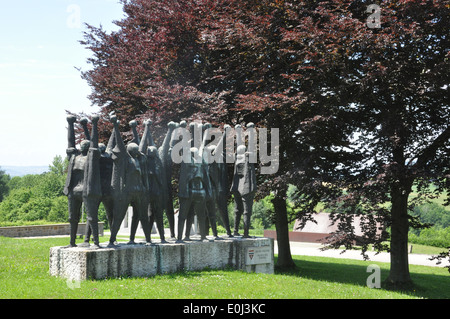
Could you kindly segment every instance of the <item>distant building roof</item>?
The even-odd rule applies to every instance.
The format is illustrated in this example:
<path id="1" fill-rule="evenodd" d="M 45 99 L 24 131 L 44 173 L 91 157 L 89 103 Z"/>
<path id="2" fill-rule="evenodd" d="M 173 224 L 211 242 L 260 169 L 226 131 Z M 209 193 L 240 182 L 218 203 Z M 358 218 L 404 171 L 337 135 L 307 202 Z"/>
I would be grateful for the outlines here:
<path id="1" fill-rule="evenodd" d="M 320 233 L 323 234 L 330 234 L 338 230 L 338 221 L 334 224 L 333 224 L 329 213 L 319 213 L 313 216 L 313 217 L 317 223 L 311 221 L 307 221 L 304 227 L 300 229 L 300 221 L 296 219 L 293 229 L 294 232 Z M 355 230 L 354 232 L 356 236 L 362 236 L 363 234 L 360 225 L 361 218 L 359 216 L 355 216 L 353 222 L 353 226 Z M 377 232 L 377 235 L 381 233 L 380 228 Z"/>

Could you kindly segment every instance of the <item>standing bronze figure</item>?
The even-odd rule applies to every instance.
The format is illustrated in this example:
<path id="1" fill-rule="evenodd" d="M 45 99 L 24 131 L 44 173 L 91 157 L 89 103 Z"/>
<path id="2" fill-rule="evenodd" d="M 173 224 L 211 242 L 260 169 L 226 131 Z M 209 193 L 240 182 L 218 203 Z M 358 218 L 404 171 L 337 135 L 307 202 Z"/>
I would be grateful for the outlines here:
<path id="1" fill-rule="evenodd" d="M 146 157 L 143 153 L 139 151 L 139 146 L 133 142 L 125 146 L 119 130 L 118 121 L 116 116 L 112 116 L 111 119 L 115 129 L 115 141 L 116 145 L 112 151 L 113 169 L 111 185 L 114 199 L 113 216 L 109 246 L 115 247 L 116 237 L 129 205 L 133 207 L 134 215 L 136 213 L 142 225 L 147 245 L 151 243 L 151 231 L 147 214 L 148 202 L 148 182 L 146 169 L 147 163 Z"/>
<path id="2" fill-rule="evenodd" d="M 245 144 L 241 134 L 242 130 L 236 130 L 237 138 L 237 152 L 235 161 L 233 181 L 231 187 L 231 191 L 234 196 L 235 206 L 234 235 L 239 237 L 239 226 L 241 217 L 243 216 L 244 228 L 244 238 L 249 238 L 250 221 L 252 212 L 254 196 L 256 192 L 256 176 L 254 164 L 249 159 L 250 154 L 246 150 Z"/>
<path id="3" fill-rule="evenodd" d="M 68 145 L 67 152 L 69 161 L 68 172 L 64 190 L 64 194 L 68 196 L 69 221 L 70 225 L 70 242 L 69 247 L 76 247 L 76 236 L 81 215 L 81 209 L 84 202 L 87 215 L 87 227 L 91 228 L 95 247 L 99 247 L 98 226 L 98 208 L 102 194 L 101 190 L 99 164 L 100 154 L 98 147 L 98 137 L 97 128 L 98 116 L 92 117 L 93 129 L 92 139 L 85 126 L 85 140 L 81 141 L 79 150 L 76 148 L 74 124 L 77 119 L 73 116 L 67 116 L 68 128 Z M 82 119 L 82 126 L 86 125 L 87 120 Z"/>

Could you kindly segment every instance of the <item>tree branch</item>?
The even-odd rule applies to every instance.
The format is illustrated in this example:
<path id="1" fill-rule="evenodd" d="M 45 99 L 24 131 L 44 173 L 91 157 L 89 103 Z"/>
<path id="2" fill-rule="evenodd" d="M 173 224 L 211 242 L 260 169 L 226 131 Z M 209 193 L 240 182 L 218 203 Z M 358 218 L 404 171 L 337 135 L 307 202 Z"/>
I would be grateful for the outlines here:
<path id="1" fill-rule="evenodd" d="M 413 165 L 413 169 L 419 169 L 423 168 L 428 161 L 432 159 L 435 155 L 437 150 L 447 142 L 450 138 L 450 126 L 449 126 L 426 148 L 425 148 L 417 158 L 417 162 Z"/>

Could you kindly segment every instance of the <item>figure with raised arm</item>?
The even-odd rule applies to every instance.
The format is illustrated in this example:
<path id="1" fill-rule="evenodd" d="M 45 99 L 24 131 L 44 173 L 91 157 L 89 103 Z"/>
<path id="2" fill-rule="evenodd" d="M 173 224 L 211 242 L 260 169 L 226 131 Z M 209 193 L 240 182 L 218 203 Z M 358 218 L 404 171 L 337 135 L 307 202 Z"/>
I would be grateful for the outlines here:
<path id="1" fill-rule="evenodd" d="M 235 161 L 233 181 L 232 183 L 231 190 L 234 196 L 235 205 L 234 236 L 240 236 L 239 229 L 240 220 L 243 214 L 244 230 L 244 238 L 249 238 L 250 221 L 252 210 L 254 196 L 256 192 L 256 177 L 254 164 L 250 162 L 249 158 L 250 154 L 246 150 L 245 141 L 242 136 L 242 129 L 239 125 L 236 130 L 237 144 L 237 152 Z"/>
<path id="2" fill-rule="evenodd" d="M 212 196 L 211 191 L 211 186 L 208 172 L 208 168 L 197 148 L 191 147 L 188 161 L 182 160 L 180 168 L 179 189 L 178 198 L 179 196 L 180 205 L 178 221 L 178 228 L 177 241 L 182 242 L 184 227 L 190 211 L 193 210 L 197 216 L 200 232 L 201 240 L 206 240 L 207 229 L 206 216 L 206 201 Z"/>
<path id="3" fill-rule="evenodd" d="M 103 205 L 106 212 L 107 218 L 110 228 L 112 227 L 113 211 L 113 197 L 111 185 L 112 171 L 113 165 L 113 161 L 111 157 L 112 151 L 115 145 L 115 131 L 114 127 L 107 145 L 100 143 L 98 144 L 98 148 L 100 152 L 99 167 L 100 174 L 101 192 L 101 201 Z M 84 243 L 80 245 L 89 246 L 90 237 L 92 233 L 91 228 L 89 225 L 89 218 L 86 222 L 86 230 Z M 85 129 L 85 134 L 90 132 L 86 129 Z"/>
<path id="4" fill-rule="evenodd" d="M 218 210 L 228 236 L 233 237 L 231 233 L 230 225 L 227 206 L 228 206 L 228 199 L 230 195 L 230 191 L 228 179 L 228 172 L 226 160 L 226 140 L 229 135 L 229 132 L 231 128 L 229 125 L 225 125 L 223 134 L 217 145 L 210 147 L 212 156 L 215 160 L 209 163 L 209 170 L 214 196 L 214 201 L 216 205 L 208 205 L 208 211 L 217 207 Z"/>
<path id="5" fill-rule="evenodd" d="M 182 140 L 181 135 L 176 134 L 180 130 L 184 130 L 187 124 L 186 121 L 181 121 L 179 124 L 175 122 L 175 128 L 169 137 L 167 134 L 165 138 L 169 138 L 169 148 L 167 153 L 163 152 L 161 158 L 165 173 L 166 178 L 166 182 L 168 186 L 167 191 L 166 203 L 165 207 L 166 215 L 168 219 L 169 223 L 170 234 L 171 238 L 176 238 L 175 229 L 175 214 L 173 202 L 172 175 L 173 169 L 172 150 L 175 145 Z M 165 144 L 166 140 L 162 143 Z"/>
<path id="6" fill-rule="evenodd" d="M 162 146 L 158 149 L 153 140 L 150 128 L 152 123 L 151 120 L 144 121 L 145 127 L 139 150 L 147 156 L 147 166 L 149 189 L 149 198 L 148 213 L 149 221 L 151 228 L 155 220 L 160 237 L 162 243 L 166 242 L 164 232 L 163 213 L 166 209 L 169 185 L 165 174 L 166 172 L 162 159 L 166 156 L 169 151 L 172 133 L 177 125 L 173 122 L 168 122 L 168 129 Z M 134 226 L 132 220 L 132 227 Z"/>
<path id="7" fill-rule="evenodd" d="M 111 119 L 115 129 L 115 141 L 116 145 L 112 151 L 113 167 L 112 179 L 111 183 L 114 201 L 113 214 L 113 219 L 109 246 L 114 247 L 115 245 L 116 237 L 129 205 L 133 206 L 133 212 L 137 215 L 142 226 L 147 244 L 151 243 L 150 235 L 151 231 L 147 214 L 148 198 L 148 182 L 146 168 L 147 164 L 145 155 L 139 151 L 139 146 L 133 142 L 125 146 L 119 130 L 119 122 L 114 114 Z"/>
<path id="8" fill-rule="evenodd" d="M 87 219 L 86 227 L 89 227 L 92 233 L 94 245 L 95 248 L 99 248 L 98 216 L 98 210 L 102 196 L 100 173 L 100 151 L 98 145 L 98 123 L 99 117 L 95 115 L 91 118 L 92 126 L 92 133 L 90 137 L 90 146 L 88 151 L 84 177 L 83 201 L 86 209 Z"/>
<path id="9" fill-rule="evenodd" d="M 75 134 L 74 123 L 77 121 L 75 116 L 71 115 L 67 117 L 68 127 L 68 147 L 66 151 L 69 160 L 68 171 L 63 193 L 68 197 L 68 205 L 70 229 L 70 244 L 66 247 L 76 247 L 76 236 L 81 215 L 81 210 L 83 202 L 84 178 L 88 153 L 90 144 L 89 140 L 82 140 L 80 144 L 80 149 L 77 149 L 75 143 Z"/>
<path id="10" fill-rule="evenodd" d="M 219 193 L 220 173 L 217 166 L 218 158 L 223 154 L 215 154 L 216 148 L 223 146 L 223 140 L 224 136 L 223 133 L 218 145 L 206 145 L 212 141 L 212 133 L 216 130 L 212 128 L 211 124 L 207 123 L 202 126 L 203 141 L 200 146 L 199 154 L 202 154 L 202 159 L 207 167 L 211 188 L 211 196 L 206 198 L 206 211 L 207 221 L 211 227 L 214 239 L 221 239 L 218 235 L 217 229 L 216 208 L 216 200 L 218 199 Z M 186 223 L 185 240 L 189 240 L 191 227 L 194 221 L 194 212 L 191 206 L 191 209 L 188 215 Z M 227 234 L 230 236 L 228 214 L 226 210 L 226 218 L 223 218 L 225 227 L 227 230 Z M 225 198 L 225 210 L 226 208 L 226 204 L 227 198 Z M 191 135 L 193 141 L 194 137 L 195 136 Z M 195 128 L 191 125 L 191 129 Z M 195 143 L 191 142 L 191 146 Z M 223 195 L 223 193 L 219 194 Z"/>

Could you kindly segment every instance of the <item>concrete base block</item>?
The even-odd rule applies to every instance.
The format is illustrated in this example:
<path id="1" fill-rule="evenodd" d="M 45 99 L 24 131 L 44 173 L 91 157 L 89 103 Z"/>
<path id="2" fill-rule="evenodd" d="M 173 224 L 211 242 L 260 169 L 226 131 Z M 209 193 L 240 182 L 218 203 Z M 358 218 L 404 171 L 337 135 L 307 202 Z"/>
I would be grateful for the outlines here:
<path id="1" fill-rule="evenodd" d="M 221 269 L 228 267 L 248 272 L 267 273 L 274 273 L 274 240 L 270 238 L 238 238 L 227 238 L 222 240 L 200 241 L 195 240 L 182 243 L 177 243 L 170 241 L 166 243 L 160 243 L 156 240 L 152 245 L 138 244 L 132 245 L 121 243 L 114 248 L 108 248 L 106 243 L 97 249 L 82 247 L 67 248 L 59 246 L 50 248 L 49 266 L 51 275 L 65 278 L 70 280 L 79 281 L 89 279 L 115 278 L 124 276 L 143 277 L 180 271 L 193 271 L 207 268 L 214 269 Z"/>

